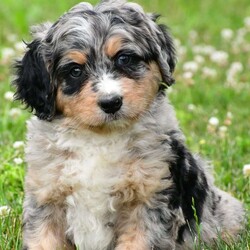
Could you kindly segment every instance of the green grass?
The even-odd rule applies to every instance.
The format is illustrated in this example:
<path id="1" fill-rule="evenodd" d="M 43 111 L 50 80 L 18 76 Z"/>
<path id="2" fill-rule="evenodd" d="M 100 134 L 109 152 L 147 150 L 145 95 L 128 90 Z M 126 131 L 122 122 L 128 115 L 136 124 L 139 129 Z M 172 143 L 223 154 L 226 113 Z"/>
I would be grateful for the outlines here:
<path id="1" fill-rule="evenodd" d="M 211 160 L 214 167 L 216 185 L 225 190 L 244 202 L 248 212 L 250 207 L 250 178 L 243 175 L 242 169 L 245 164 L 250 164 L 250 112 L 249 108 L 250 98 L 250 62 L 249 58 L 250 50 L 250 28 L 244 28 L 244 18 L 250 15 L 250 7 L 249 0 L 222 0 L 200 1 L 192 0 L 188 1 L 182 0 L 169 1 L 165 0 L 138 0 L 137 2 L 143 5 L 147 11 L 162 13 L 161 21 L 170 27 L 175 38 L 179 40 L 181 44 L 179 51 L 185 49 L 186 53 L 179 58 L 175 75 L 177 83 L 171 89 L 169 96 L 176 110 L 180 124 L 187 138 L 188 145 L 194 152 L 198 152 L 206 158 Z M 60 0 L 49 1 L 45 0 L 0 0 L 0 25 L 1 29 L 0 38 L 0 206 L 8 205 L 12 212 L 5 216 L 0 217 L 0 249 L 20 249 L 21 243 L 21 217 L 23 194 L 23 186 L 25 163 L 16 164 L 16 158 L 24 159 L 24 148 L 17 149 L 13 147 L 14 141 L 25 141 L 25 122 L 29 115 L 27 111 L 21 110 L 20 114 L 13 117 L 13 108 L 20 108 L 19 104 L 4 100 L 5 93 L 10 90 L 11 72 L 10 67 L 12 58 L 4 56 L 7 48 L 15 48 L 15 44 L 23 39 L 30 41 L 28 26 L 49 20 L 54 21 L 65 11 L 79 1 L 73 0 L 64 1 Z M 196 55 L 193 51 L 194 47 L 201 44 L 211 45 L 217 50 L 227 51 L 228 57 L 227 64 L 220 66 L 211 61 L 208 55 L 203 56 L 204 61 L 193 75 L 192 80 L 185 80 L 183 67 L 187 61 L 194 61 Z M 239 238 L 237 242 L 227 244 L 220 240 L 214 249 L 225 250 L 244 250 L 250 248 L 250 223 L 248 219 L 247 228 Z M 227 84 L 228 71 L 232 62 L 242 62 L 243 70 L 236 74 L 234 84 Z M 220 33 L 223 28 L 231 28 L 235 34 L 228 42 L 222 39 Z M 213 78 L 205 77 L 202 70 L 205 66 L 211 68 L 217 73 Z M 211 117 L 217 117 L 220 122 L 217 128 L 208 128 L 208 121 Z M 246 32 L 245 37 L 241 43 L 236 43 L 239 36 L 237 32 L 243 28 Z M 219 128 L 225 125 L 227 129 L 226 133 L 222 135 Z M 233 118 L 227 117 L 228 112 L 232 113 Z M 201 245 L 202 249 L 209 249 L 209 247 Z"/>

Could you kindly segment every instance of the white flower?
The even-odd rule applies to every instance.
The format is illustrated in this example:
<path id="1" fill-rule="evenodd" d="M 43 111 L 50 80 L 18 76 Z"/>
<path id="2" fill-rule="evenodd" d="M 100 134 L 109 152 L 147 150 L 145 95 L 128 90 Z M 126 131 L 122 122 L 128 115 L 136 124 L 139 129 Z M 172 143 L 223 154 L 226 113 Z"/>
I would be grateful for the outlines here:
<path id="1" fill-rule="evenodd" d="M 179 48 L 181 45 L 181 41 L 178 39 L 174 38 L 174 41 L 175 47 Z"/>
<path id="2" fill-rule="evenodd" d="M 7 91 L 4 95 L 4 99 L 8 101 L 13 101 L 14 99 L 14 93 L 11 91 Z"/>
<path id="3" fill-rule="evenodd" d="M 15 55 L 15 51 L 11 48 L 3 48 L 2 51 L 2 60 L 3 62 L 7 62 Z"/>
<path id="4" fill-rule="evenodd" d="M 197 45 L 193 46 L 193 52 L 196 54 L 207 55 L 211 55 L 215 50 L 216 49 L 212 46 L 208 45 Z"/>
<path id="5" fill-rule="evenodd" d="M 183 78 L 187 80 L 192 79 L 193 75 L 193 73 L 191 72 L 184 72 L 182 76 L 183 76 Z"/>
<path id="6" fill-rule="evenodd" d="M 23 159 L 19 158 L 14 158 L 14 160 L 13 160 L 15 164 L 19 165 L 23 163 Z"/>
<path id="7" fill-rule="evenodd" d="M 226 116 L 228 119 L 232 119 L 233 117 L 233 115 L 229 110 L 226 115 Z"/>
<path id="8" fill-rule="evenodd" d="M 198 63 L 199 64 L 203 64 L 205 60 L 203 56 L 199 55 L 197 55 L 194 57 L 194 61 Z"/>
<path id="9" fill-rule="evenodd" d="M 202 70 L 202 76 L 205 78 L 215 78 L 217 75 L 217 71 L 214 69 L 208 67 L 204 67 Z"/>
<path id="10" fill-rule="evenodd" d="M 223 133 L 227 132 L 228 128 L 225 126 L 220 126 L 219 129 L 219 131 Z"/>
<path id="11" fill-rule="evenodd" d="M 246 37 L 247 32 L 246 28 L 242 28 L 238 29 L 236 33 L 235 38 L 232 42 L 232 52 L 236 54 L 239 54 L 243 49 L 243 48 L 247 43 L 245 39 L 245 35 Z"/>
<path id="12" fill-rule="evenodd" d="M 250 15 L 248 18 L 247 16 L 244 20 L 244 24 L 246 28 L 250 28 Z"/>
<path id="13" fill-rule="evenodd" d="M 226 136 L 228 129 L 226 126 L 220 126 L 219 129 L 219 135 L 222 139 L 223 138 Z"/>
<path id="14" fill-rule="evenodd" d="M 11 210 L 11 208 L 7 206 L 1 206 L 0 209 L 0 218 L 3 217 L 7 216 L 7 214 L 8 216 Z"/>
<path id="15" fill-rule="evenodd" d="M 235 86 L 236 84 L 236 82 L 235 75 L 232 71 L 228 70 L 227 75 L 226 82 L 228 86 Z"/>
<path id="16" fill-rule="evenodd" d="M 198 69 L 199 68 L 197 62 L 193 61 L 189 61 L 183 64 L 183 70 L 186 71 L 190 72 L 195 73 Z"/>
<path id="17" fill-rule="evenodd" d="M 183 59 L 186 55 L 187 51 L 186 47 L 182 46 L 181 45 L 178 49 L 178 58 Z"/>
<path id="18" fill-rule="evenodd" d="M 177 48 L 176 50 L 178 54 L 178 59 L 181 58 L 182 58 L 186 55 L 186 51 L 187 51 L 186 47 L 182 46 L 181 41 L 178 39 L 174 39 L 174 43 L 176 48 Z"/>
<path id="19" fill-rule="evenodd" d="M 21 110 L 18 108 L 12 108 L 9 112 L 9 114 L 12 118 L 16 118 L 20 116 L 21 114 Z"/>
<path id="20" fill-rule="evenodd" d="M 211 117 L 208 122 L 208 124 L 207 129 L 209 133 L 216 133 L 218 125 L 219 125 L 219 119 L 216 117 Z"/>
<path id="21" fill-rule="evenodd" d="M 237 73 L 244 71 L 243 70 L 243 66 L 241 62 L 233 62 L 230 67 L 230 71 L 236 74 Z"/>
<path id="22" fill-rule="evenodd" d="M 233 30 L 226 28 L 227 29 L 223 29 L 221 32 L 221 36 L 224 40 L 228 41 L 232 39 L 234 34 Z"/>
<path id="23" fill-rule="evenodd" d="M 16 42 L 14 46 L 17 51 L 21 53 L 25 52 L 26 48 L 26 46 L 24 42 L 17 42 L 17 44 Z"/>
<path id="24" fill-rule="evenodd" d="M 13 43 L 13 42 L 17 41 L 17 35 L 15 34 L 8 34 L 7 38 L 9 42 Z"/>
<path id="25" fill-rule="evenodd" d="M 237 82 L 237 74 L 243 71 L 243 67 L 242 63 L 238 62 L 233 62 L 230 67 L 228 71 L 227 72 L 227 85 L 230 86 L 235 86 Z"/>
<path id="26" fill-rule="evenodd" d="M 182 76 L 183 80 L 185 80 L 185 83 L 188 85 L 193 85 L 194 83 L 193 77 L 193 73 L 191 72 L 184 72 Z"/>
<path id="27" fill-rule="evenodd" d="M 219 125 L 219 119 L 216 117 L 211 117 L 208 122 L 209 124 L 210 125 L 216 127 Z"/>
<path id="28" fill-rule="evenodd" d="M 193 104 L 188 104 L 187 109 L 190 111 L 194 111 L 196 108 L 197 107 Z"/>
<path id="29" fill-rule="evenodd" d="M 243 174 L 246 176 L 250 176 L 250 164 L 247 164 L 243 166 Z"/>
<path id="30" fill-rule="evenodd" d="M 13 148 L 18 149 L 25 147 L 24 146 L 24 142 L 22 141 L 16 141 L 15 143 L 14 141 Z"/>
<path id="31" fill-rule="evenodd" d="M 210 56 L 210 60 L 215 63 L 221 66 L 223 66 L 227 64 L 229 55 L 228 54 L 227 52 L 223 51 L 214 51 Z"/>

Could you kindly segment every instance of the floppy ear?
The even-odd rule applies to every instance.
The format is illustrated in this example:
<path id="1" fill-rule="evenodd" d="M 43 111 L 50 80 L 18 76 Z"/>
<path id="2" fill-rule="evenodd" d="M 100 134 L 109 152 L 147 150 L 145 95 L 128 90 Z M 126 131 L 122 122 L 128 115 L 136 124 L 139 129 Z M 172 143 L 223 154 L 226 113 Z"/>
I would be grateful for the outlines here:
<path id="1" fill-rule="evenodd" d="M 162 82 L 163 82 L 168 86 L 172 85 L 175 81 L 172 75 L 174 71 L 176 62 L 176 55 L 173 40 L 168 29 L 165 25 L 161 24 L 157 24 L 157 20 L 160 16 L 161 15 L 153 14 L 148 14 L 149 20 L 150 18 L 149 24 L 153 41 L 154 41 L 153 50 L 155 54 L 156 58 L 162 77 Z"/>
<path id="2" fill-rule="evenodd" d="M 50 76 L 46 68 L 44 61 L 40 52 L 41 48 L 41 40 L 38 38 L 34 40 L 34 41 L 27 45 L 27 51 L 22 60 L 16 62 L 14 66 L 16 70 L 16 78 L 13 82 L 13 84 L 16 88 L 15 98 L 21 101 L 26 104 L 27 108 L 31 108 L 31 111 L 35 110 L 35 114 L 41 119 L 47 120 L 51 120 L 55 112 L 55 99 L 54 88 L 50 80 Z"/>
<path id="3" fill-rule="evenodd" d="M 158 57 L 158 63 L 162 76 L 162 81 L 168 85 L 168 86 L 172 85 L 175 81 L 172 75 L 174 71 L 176 63 L 176 55 L 174 46 L 173 41 L 166 26 L 164 25 L 158 25 L 158 29 L 159 31 L 158 36 L 160 44 L 159 52 Z"/>

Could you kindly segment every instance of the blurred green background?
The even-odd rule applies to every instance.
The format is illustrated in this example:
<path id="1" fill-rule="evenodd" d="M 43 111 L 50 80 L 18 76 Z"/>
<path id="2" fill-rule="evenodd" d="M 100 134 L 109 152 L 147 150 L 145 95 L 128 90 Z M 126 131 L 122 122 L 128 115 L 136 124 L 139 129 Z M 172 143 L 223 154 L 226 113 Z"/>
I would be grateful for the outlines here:
<path id="1" fill-rule="evenodd" d="M 250 4 L 248 0 L 202 0 L 189 0 L 187 1 L 183 0 L 167 1 L 159 0 L 138 0 L 136 2 L 144 6 L 146 11 L 153 12 L 157 12 L 163 15 L 164 19 L 172 29 L 174 34 L 182 38 L 186 36 L 190 30 L 194 29 L 203 33 L 215 34 L 225 27 L 229 27 L 236 30 L 241 25 L 242 17 L 249 15 L 250 11 Z M 50 1 L 46 0 L 38 0 L 34 1 L 28 0 L 1 0 L 0 5 L 0 10 L 1 42 L 3 42 L 10 33 L 14 33 L 21 37 L 27 37 L 28 27 L 33 24 L 42 22 L 48 20 L 54 21 L 64 12 L 80 1 L 70 0 L 65 1 L 57 0 Z M 96 3 L 97 1 L 92 0 L 91 3 Z"/>

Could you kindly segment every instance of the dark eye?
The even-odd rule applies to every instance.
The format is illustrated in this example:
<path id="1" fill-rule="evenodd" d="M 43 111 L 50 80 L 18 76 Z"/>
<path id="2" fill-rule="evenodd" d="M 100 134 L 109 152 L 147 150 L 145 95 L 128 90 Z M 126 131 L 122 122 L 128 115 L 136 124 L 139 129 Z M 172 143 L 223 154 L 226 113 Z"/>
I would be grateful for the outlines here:
<path id="1" fill-rule="evenodd" d="M 121 66 L 120 67 L 129 65 L 132 61 L 132 56 L 130 55 L 119 55 L 116 60 L 116 62 L 117 66 Z"/>
<path id="2" fill-rule="evenodd" d="M 76 66 L 72 67 L 70 71 L 70 75 L 75 78 L 77 78 L 81 76 L 82 74 L 82 68 L 79 66 Z"/>

